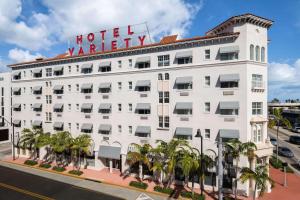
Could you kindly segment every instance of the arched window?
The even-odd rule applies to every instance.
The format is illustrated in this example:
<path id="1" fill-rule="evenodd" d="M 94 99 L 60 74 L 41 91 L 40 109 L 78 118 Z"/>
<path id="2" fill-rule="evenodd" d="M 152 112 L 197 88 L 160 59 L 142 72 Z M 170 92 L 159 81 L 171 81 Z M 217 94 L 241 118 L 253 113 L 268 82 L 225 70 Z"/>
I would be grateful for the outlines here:
<path id="1" fill-rule="evenodd" d="M 250 46 L 250 60 L 254 60 L 254 46 L 252 43 Z"/>
<path id="2" fill-rule="evenodd" d="M 265 49 L 263 46 L 261 49 L 261 62 L 265 62 Z"/>
<path id="3" fill-rule="evenodd" d="M 253 125 L 253 142 L 258 143 L 258 142 L 262 142 L 262 125 L 256 124 L 257 125 Z"/>
<path id="4" fill-rule="evenodd" d="M 256 57 L 256 61 L 260 61 L 260 47 L 258 46 L 257 45 L 255 49 Z"/>
<path id="5" fill-rule="evenodd" d="M 158 76 L 158 80 L 163 80 L 163 77 L 161 73 L 159 73 Z"/>
<path id="6" fill-rule="evenodd" d="M 165 73 L 165 80 L 169 80 L 169 73 Z"/>

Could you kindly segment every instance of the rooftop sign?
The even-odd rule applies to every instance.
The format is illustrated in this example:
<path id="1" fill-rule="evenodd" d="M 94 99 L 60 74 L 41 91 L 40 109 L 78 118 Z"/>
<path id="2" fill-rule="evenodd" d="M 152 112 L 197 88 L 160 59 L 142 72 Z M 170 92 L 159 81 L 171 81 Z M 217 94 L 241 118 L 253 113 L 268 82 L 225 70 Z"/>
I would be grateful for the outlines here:
<path id="1" fill-rule="evenodd" d="M 119 49 L 126 49 L 135 46 L 143 46 L 146 44 L 150 44 L 151 42 L 149 34 L 146 23 L 135 25 L 130 25 L 123 27 L 118 27 L 111 29 L 107 29 L 101 30 L 97 32 L 93 32 L 86 35 L 77 35 L 76 37 L 69 39 L 68 44 L 68 52 L 70 56 L 92 54 L 98 52 L 111 51 Z"/>

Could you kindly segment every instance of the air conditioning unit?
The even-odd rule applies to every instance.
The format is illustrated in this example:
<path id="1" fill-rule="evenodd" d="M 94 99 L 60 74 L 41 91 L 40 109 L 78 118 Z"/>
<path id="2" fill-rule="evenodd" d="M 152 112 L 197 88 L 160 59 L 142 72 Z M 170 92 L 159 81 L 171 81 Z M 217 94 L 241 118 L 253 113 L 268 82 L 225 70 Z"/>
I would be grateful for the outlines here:
<path id="1" fill-rule="evenodd" d="M 107 141 L 108 139 L 109 141 L 109 137 L 105 136 L 104 135 L 103 140 Z"/>
<path id="2" fill-rule="evenodd" d="M 57 99 L 62 99 L 62 96 L 57 96 Z"/>
<path id="3" fill-rule="evenodd" d="M 105 115 L 107 116 L 103 116 L 103 119 L 109 119 L 109 116 Z"/>
<path id="4" fill-rule="evenodd" d="M 226 96 L 230 95 L 234 95 L 234 91 L 223 91 L 223 95 Z"/>
<path id="5" fill-rule="evenodd" d="M 148 96 L 148 95 L 144 93 L 139 95 L 141 96 L 139 97 L 143 97 L 141 98 L 146 97 Z"/>
<path id="6" fill-rule="evenodd" d="M 141 116 L 140 119 L 143 120 L 147 120 L 148 118 L 148 116 Z"/>
<path id="7" fill-rule="evenodd" d="M 85 115 L 85 118 L 89 118 L 87 119 L 91 118 L 91 115 Z"/>
<path id="8" fill-rule="evenodd" d="M 102 98 L 105 99 L 109 99 L 109 95 L 102 95 Z"/>
<path id="9" fill-rule="evenodd" d="M 189 96 L 189 92 L 180 92 L 180 96 Z"/>
<path id="10" fill-rule="evenodd" d="M 189 118 L 187 117 L 180 117 L 180 121 L 189 121 Z"/>
<path id="11" fill-rule="evenodd" d="M 91 99 L 91 96 L 90 95 L 86 95 L 85 98 L 86 99 Z"/>
<path id="12" fill-rule="evenodd" d="M 41 97 L 39 96 L 37 96 L 36 99 L 41 99 Z"/>
<path id="13" fill-rule="evenodd" d="M 225 119 L 224 117 L 224 122 L 234 122 L 235 120 L 235 118 L 233 117 L 226 117 Z"/>

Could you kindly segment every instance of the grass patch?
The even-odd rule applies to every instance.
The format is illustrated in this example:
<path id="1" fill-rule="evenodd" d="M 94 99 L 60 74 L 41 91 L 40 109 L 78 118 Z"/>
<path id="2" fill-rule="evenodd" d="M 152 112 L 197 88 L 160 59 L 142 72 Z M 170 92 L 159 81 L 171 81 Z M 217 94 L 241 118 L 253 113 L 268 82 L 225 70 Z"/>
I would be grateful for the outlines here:
<path id="1" fill-rule="evenodd" d="M 175 191 L 171 188 L 166 188 L 159 186 L 155 186 L 154 189 L 154 191 L 167 194 L 169 195 L 173 193 Z"/>
<path id="2" fill-rule="evenodd" d="M 39 166 L 39 167 L 48 169 L 51 168 L 51 165 L 47 163 L 41 163 Z"/>
<path id="3" fill-rule="evenodd" d="M 270 162 L 271 166 L 272 166 L 277 169 L 281 169 L 279 170 L 284 171 L 283 167 L 283 163 L 278 157 L 278 161 L 276 161 L 276 157 L 274 156 L 272 156 L 269 162 Z M 292 169 L 288 166 L 287 165 L 286 172 L 289 173 L 294 173 L 293 169 Z"/>
<path id="4" fill-rule="evenodd" d="M 34 160 L 27 160 L 23 163 L 26 165 L 33 166 L 38 164 L 38 162 Z"/>
<path id="5" fill-rule="evenodd" d="M 135 181 L 131 181 L 129 184 L 130 186 L 138 188 L 143 189 L 145 190 L 148 186 L 148 184 L 146 183 Z"/>
<path id="6" fill-rule="evenodd" d="M 64 167 L 61 167 L 55 166 L 51 169 L 58 172 L 62 172 L 66 170 Z"/>
<path id="7" fill-rule="evenodd" d="M 72 170 L 68 172 L 70 174 L 79 176 L 83 174 L 83 172 L 81 171 L 76 170 Z"/>
<path id="8" fill-rule="evenodd" d="M 193 198 L 192 192 L 186 191 L 184 191 L 180 193 L 181 196 L 185 198 L 189 198 L 195 200 L 205 200 L 205 195 L 201 195 L 197 193 L 194 193 L 194 197 Z"/>

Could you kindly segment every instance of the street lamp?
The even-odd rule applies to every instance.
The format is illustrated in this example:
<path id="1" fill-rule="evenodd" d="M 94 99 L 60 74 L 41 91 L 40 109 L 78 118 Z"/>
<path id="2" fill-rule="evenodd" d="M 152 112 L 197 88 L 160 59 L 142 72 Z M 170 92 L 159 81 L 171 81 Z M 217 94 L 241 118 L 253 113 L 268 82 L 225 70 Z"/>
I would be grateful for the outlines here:
<path id="1" fill-rule="evenodd" d="M 0 118 L 4 119 L 4 121 L 5 121 L 10 125 L 12 126 L 12 136 L 13 150 L 13 160 L 15 160 L 15 154 L 14 139 L 14 132 L 15 124 L 13 122 L 9 122 L 4 116 L 0 116 Z"/>
<path id="2" fill-rule="evenodd" d="M 203 196 L 204 185 L 203 184 L 203 174 L 204 176 L 203 170 L 203 166 L 204 162 L 203 157 L 203 137 L 202 137 L 200 129 L 197 129 L 197 132 L 196 137 L 200 137 L 201 143 L 200 156 L 201 160 L 201 164 L 200 168 L 201 174 L 200 178 L 201 182 L 200 184 L 201 190 L 201 196 Z"/>

